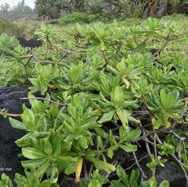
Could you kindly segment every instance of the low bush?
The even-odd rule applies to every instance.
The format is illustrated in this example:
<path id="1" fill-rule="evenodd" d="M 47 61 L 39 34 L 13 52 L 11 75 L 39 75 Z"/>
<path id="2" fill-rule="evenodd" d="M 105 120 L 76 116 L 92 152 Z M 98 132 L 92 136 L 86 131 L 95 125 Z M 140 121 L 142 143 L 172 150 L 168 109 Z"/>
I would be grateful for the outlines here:
<path id="1" fill-rule="evenodd" d="M 23 34 L 25 29 L 24 26 L 20 27 L 17 26 L 17 25 L 10 21 L 5 19 L 6 20 L 0 20 L 0 33 L 6 33 L 10 36 L 18 35 L 22 35 Z"/>
<path id="2" fill-rule="evenodd" d="M 172 163 L 184 173 L 187 182 L 187 167 L 188 163 L 187 158 L 188 148 L 187 135 L 187 120 L 188 70 L 187 61 L 183 52 L 179 50 L 179 46 L 188 42 L 186 30 L 179 24 L 167 24 L 161 20 L 149 18 L 141 24 L 137 22 L 133 25 L 126 26 L 126 22 L 115 22 L 108 24 L 98 23 L 87 25 L 76 24 L 74 28 L 64 28 L 60 32 L 56 32 L 51 25 L 41 24 L 41 28 L 35 32 L 36 36 L 43 41 L 43 45 L 35 49 L 21 47 L 15 39 L 3 34 L 0 39 L 0 48 L 3 52 L 1 56 L 0 70 L 1 84 L 6 85 L 28 85 L 30 90 L 28 97 L 32 108 L 24 106 L 20 121 L 9 117 L 12 127 L 27 131 L 26 135 L 16 141 L 17 145 L 22 148 L 22 166 L 25 170 L 25 177 L 17 173 L 14 180 L 19 187 L 25 184 L 36 186 L 59 186 L 60 174 L 71 177 L 75 175 L 75 182 L 79 182 L 82 187 L 111 186 L 115 187 L 124 186 L 158 186 L 155 176 L 157 167 L 164 167 L 167 161 Z M 146 164 L 152 175 L 151 179 L 143 170 L 140 161 L 145 157 L 149 158 Z M 1 182 L 7 185 L 12 182 L 3 174 Z M 164 179 L 159 186 L 169 187 L 169 182 Z M 151 54 L 153 47 L 159 50 L 161 54 L 155 55 Z M 133 164 L 137 169 L 130 169 L 129 176 L 124 170 L 132 168 Z M 40 93 L 41 97 L 36 97 L 34 93 Z M 141 150 L 143 156 L 138 156 Z M 4 109 L 1 113 L 6 116 Z"/>
<path id="3" fill-rule="evenodd" d="M 59 21 L 58 19 L 60 25 L 73 24 L 78 22 L 79 23 L 88 23 L 89 20 L 88 17 L 87 13 L 79 12 L 74 12 L 66 15 L 62 15 L 60 19 L 59 17 Z"/>

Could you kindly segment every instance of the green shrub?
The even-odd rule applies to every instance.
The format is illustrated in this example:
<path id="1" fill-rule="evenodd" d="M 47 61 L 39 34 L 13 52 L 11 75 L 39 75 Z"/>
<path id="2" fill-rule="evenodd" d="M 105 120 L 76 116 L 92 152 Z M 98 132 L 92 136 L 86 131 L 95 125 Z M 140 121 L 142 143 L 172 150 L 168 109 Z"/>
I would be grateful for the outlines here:
<path id="1" fill-rule="evenodd" d="M 61 25 L 65 25 L 67 24 L 79 22 L 80 23 L 87 23 L 89 22 L 88 15 L 86 13 L 78 12 L 74 12 L 72 13 L 67 15 L 63 15 L 59 20 L 59 24 Z"/>
<path id="2" fill-rule="evenodd" d="M 0 33 L 6 33 L 10 36 L 18 35 L 22 35 L 24 31 L 24 28 L 25 26 L 18 27 L 17 25 L 8 20 L 0 20 Z"/>
<path id="3" fill-rule="evenodd" d="M 107 183 L 114 187 L 125 186 L 156 186 L 155 172 L 158 167 L 164 167 L 167 160 L 171 162 L 171 158 L 178 162 L 172 163 L 182 170 L 187 177 L 187 155 L 188 150 L 187 135 L 187 124 L 188 66 L 184 54 L 179 51 L 179 46 L 188 43 L 187 33 L 185 29 L 178 24 L 167 24 L 162 20 L 150 18 L 141 22 L 136 20 L 132 26 L 128 21 L 105 24 L 100 22 L 88 25 L 78 24 L 74 27 L 63 27 L 60 32 L 53 30 L 53 26 L 42 23 L 40 29 L 35 32 L 36 36 L 43 41 L 43 46 L 31 50 L 18 45 L 12 46 L 14 40 L 3 34 L 0 38 L 0 50 L 12 56 L 2 55 L 0 62 L 0 83 L 14 86 L 20 84 L 25 85 L 26 80 L 30 90 L 28 97 L 31 108 L 24 106 L 20 121 L 13 118 L 9 118 L 11 125 L 15 128 L 27 131 L 26 135 L 16 141 L 17 145 L 22 148 L 22 166 L 25 170 L 26 177 L 16 174 L 14 179 L 18 187 L 22 187 L 23 183 L 38 187 L 47 186 L 58 187 L 57 182 L 60 174 L 71 176 L 75 174 L 75 181 L 80 183 L 82 187 L 99 187 Z M 148 157 L 146 165 L 151 171 L 153 177 L 142 182 L 139 177 L 149 177 L 142 170 L 142 165 L 138 163 L 145 157 Z M 157 56 L 151 55 L 151 50 L 154 46 L 162 52 Z M 4 174 L 0 180 L 0 184 L 9 184 L 9 179 Z M 138 169 L 130 171 L 130 178 L 124 171 L 132 168 L 132 164 L 136 165 Z M 168 183 L 165 179 L 159 186 L 168 187 Z M 76 45 L 73 33 L 79 36 Z M 44 97 L 38 97 L 33 94 L 38 92 Z M 139 156 L 140 150 L 144 150 L 144 156 Z M 11 116 L 3 110 L 0 114 Z M 141 145 L 142 141 L 147 146 L 147 150 Z M 116 181 L 110 177 L 115 176 Z M 116 158 L 121 153 L 122 157 Z"/>

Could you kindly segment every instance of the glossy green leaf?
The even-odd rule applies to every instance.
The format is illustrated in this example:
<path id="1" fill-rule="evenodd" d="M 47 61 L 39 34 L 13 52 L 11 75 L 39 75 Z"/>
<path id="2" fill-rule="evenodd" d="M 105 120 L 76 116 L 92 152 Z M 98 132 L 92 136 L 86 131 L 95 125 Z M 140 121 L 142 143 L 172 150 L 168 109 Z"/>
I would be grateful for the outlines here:
<path id="1" fill-rule="evenodd" d="M 23 156 L 29 159 L 38 159 L 45 158 L 47 155 L 42 151 L 33 147 L 29 147 L 25 148 L 22 148 L 22 152 Z"/>

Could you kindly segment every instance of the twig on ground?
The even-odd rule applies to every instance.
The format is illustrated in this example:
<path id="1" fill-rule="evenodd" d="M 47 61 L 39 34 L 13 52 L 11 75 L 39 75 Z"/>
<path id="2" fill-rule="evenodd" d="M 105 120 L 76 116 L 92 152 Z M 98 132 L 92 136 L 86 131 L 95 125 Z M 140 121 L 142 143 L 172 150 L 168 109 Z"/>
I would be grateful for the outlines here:
<path id="1" fill-rule="evenodd" d="M 49 101 L 51 103 L 61 106 L 66 106 L 66 104 L 65 104 L 51 100 L 52 99 L 48 99 L 41 97 L 30 97 L 26 98 L 19 98 L 23 100 L 36 99 L 45 101 Z"/>
<path id="2" fill-rule="evenodd" d="M 186 181 L 186 186 L 188 186 L 188 176 L 186 171 L 184 167 L 188 168 L 188 166 L 186 166 L 173 154 L 172 156 L 179 165 L 181 168 L 184 174 Z"/>
<path id="3" fill-rule="evenodd" d="M 144 172 L 140 165 L 135 153 L 136 152 L 133 152 L 133 156 L 137 166 L 139 169 L 141 173 L 141 183 L 143 180 L 143 178 L 147 178 L 147 177 Z"/>
<path id="4" fill-rule="evenodd" d="M 145 156 L 138 160 L 138 162 L 142 161 L 143 160 L 149 156 L 150 155 L 145 155 Z M 130 166 L 129 167 L 125 169 L 125 171 L 131 169 L 135 164 L 136 166 L 136 162 Z"/>
<path id="5" fill-rule="evenodd" d="M 188 186 L 188 177 L 187 173 L 185 169 L 186 167 L 188 170 L 188 166 L 184 165 L 176 156 L 177 155 L 173 154 L 171 155 L 181 168 L 184 174 L 186 181 L 186 186 Z M 160 144 L 162 144 L 162 142 L 158 136 L 157 135 L 157 139 Z"/>
<path id="6" fill-rule="evenodd" d="M 166 37 L 165 40 L 166 40 L 162 46 L 161 45 L 161 49 L 160 47 L 154 54 L 152 54 L 151 58 L 157 55 L 166 47 L 167 43 L 171 40 L 170 36 L 170 32 Z"/>
<path id="7" fill-rule="evenodd" d="M 141 129 L 143 134 L 142 139 L 144 140 L 146 147 L 147 152 L 151 159 L 151 152 L 149 146 L 148 142 L 149 144 L 150 142 L 147 137 L 151 134 L 150 132 L 146 134 L 146 131 L 143 127 L 141 123 L 139 123 L 139 125 Z M 138 139 L 134 139 L 137 141 L 138 141 Z M 140 136 L 139 138 L 141 138 Z M 152 132 L 153 134 L 153 131 Z"/>
<path id="8" fill-rule="evenodd" d="M 43 64 L 55 64 L 54 61 L 44 60 L 42 60 L 38 59 L 38 58 L 34 52 L 32 51 L 31 50 L 31 54 L 35 61 L 38 62 L 42 63 Z M 66 64 L 58 61 L 58 64 L 60 65 L 64 65 Z M 59 59 L 63 60 L 61 59 L 65 57 L 68 55 L 65 55 Z"/>

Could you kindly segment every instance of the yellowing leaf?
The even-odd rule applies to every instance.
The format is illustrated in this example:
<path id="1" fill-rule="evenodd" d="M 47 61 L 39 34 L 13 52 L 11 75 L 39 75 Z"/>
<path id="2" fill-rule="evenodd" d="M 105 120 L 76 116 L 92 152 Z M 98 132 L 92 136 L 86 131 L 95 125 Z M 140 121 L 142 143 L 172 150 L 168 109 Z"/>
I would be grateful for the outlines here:
<path id="1" fill-rule="evenodd" d="M 127 89 L 129 88 L 130 84 L 130 82 L 124 78 L 122 79 L 124 83 L 125 84 Z"/>
<path id="2" fill-rule="evenodd" d="M 105 42 L 101 41 L 100 46 L 101 51 L 105 51 L 104 50 L 105 46 L 104 48 L 104 43 Z"/>
<path id="3" fill-rule="evenodd" d="M 77 164 L 75 171 L 76 179 L 75 177 L 75 182 L 79 182 L 80 181 L 80 177 L 82 169 L 83 163 L 83 159 L 84 158 L 80 157 Z"/>

